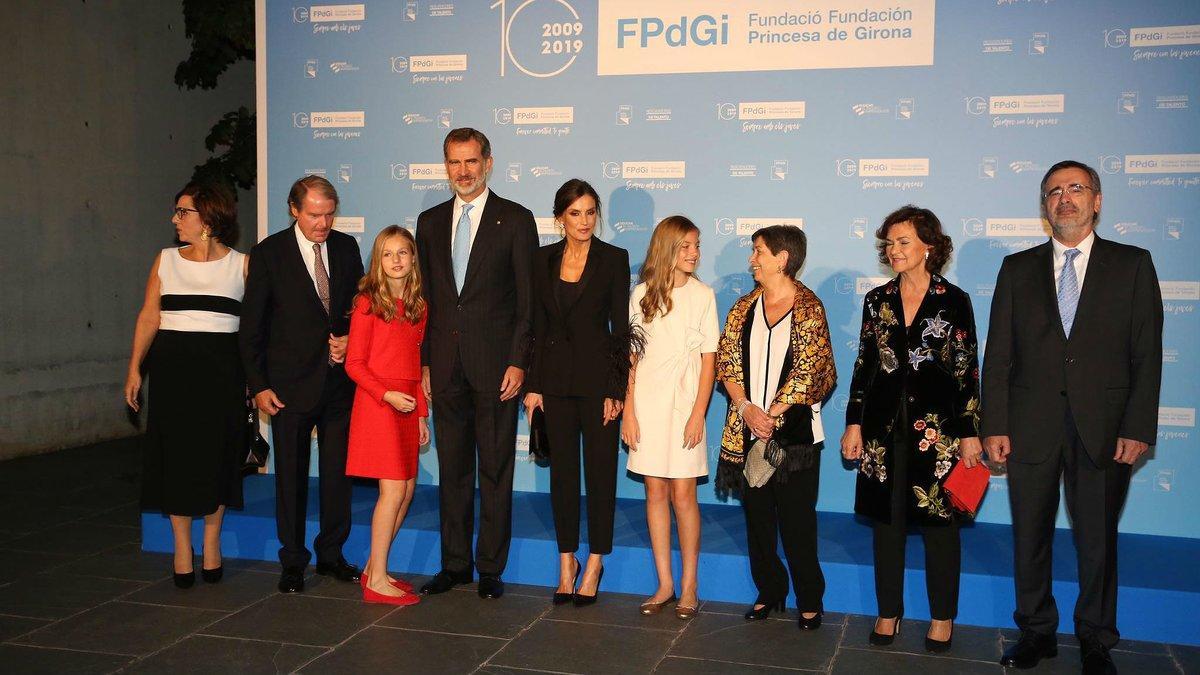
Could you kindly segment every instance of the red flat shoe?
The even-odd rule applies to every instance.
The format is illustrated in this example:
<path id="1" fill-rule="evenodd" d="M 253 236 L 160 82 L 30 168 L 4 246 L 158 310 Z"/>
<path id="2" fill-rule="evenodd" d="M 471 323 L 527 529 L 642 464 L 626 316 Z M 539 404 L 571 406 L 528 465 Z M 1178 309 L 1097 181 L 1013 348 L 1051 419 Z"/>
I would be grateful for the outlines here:
<path id="1" fill-rule="evenodd" d="M 413 585 L 406 581 L 400 579 L 390 580 L 390 584 L 394 587 L 407 593 L 412 593 L 414 589 Z M 365 589 L 368 583 L 365 570 L 360 577 L 360 586 Z"/>
<path id="2" fill-rule="evenodd" d="M 409 593 L 399 596 L 391 596 L 378 593 L 368 588 L 363 588 L 363 602 L 371 604 L 385 604 L 399 606 L 408 606 L 417 604 L 420 600 L 420 595 Z"/>

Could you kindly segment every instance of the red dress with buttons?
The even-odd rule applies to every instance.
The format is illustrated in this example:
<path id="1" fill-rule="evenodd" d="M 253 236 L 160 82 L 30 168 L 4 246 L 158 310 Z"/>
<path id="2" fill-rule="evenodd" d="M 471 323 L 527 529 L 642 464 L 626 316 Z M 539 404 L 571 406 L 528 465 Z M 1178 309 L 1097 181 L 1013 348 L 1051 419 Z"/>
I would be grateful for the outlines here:
<path id="1" fill-rule="evenodd" d="M 401 314 L 389 321 L 369 313 L 370 303 L 365 294 L 355 298 L 345 362 L 346 372 L 357 385 L 351 416 L 346 474 L 353 476 L 397 480 L 406 480 L 416 477 L 419 448 L 419 418 L 428 417 L 427 403 L 420 389 L 421 370 L 420 353 L 426 322 L 424 314 L 414 325 Z M 417 401 L 416 410 L 403 414 L 382 400 L 387 391 L 399 391 L 414 397 Z"/>

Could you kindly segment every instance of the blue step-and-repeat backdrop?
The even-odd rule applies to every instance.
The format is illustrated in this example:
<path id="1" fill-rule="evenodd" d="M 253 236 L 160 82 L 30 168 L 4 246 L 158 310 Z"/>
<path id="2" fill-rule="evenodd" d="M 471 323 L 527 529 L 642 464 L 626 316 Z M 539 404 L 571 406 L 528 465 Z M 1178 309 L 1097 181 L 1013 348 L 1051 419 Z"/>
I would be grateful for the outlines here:
<path id="1" fill-rule="evenodd" d="M 360 237 L 366 256 L 375 233 L 390 223 L 413 227 L 419 212 L 451 197 L 441 157 L 441 139 L 451 127 L 476 126 L 492 140 L 495 165 L 490 184 L 495 192 L 525 204 L 537 215 L 543 245 L 557 239 L 550 215 L 554 192 L 566 178 L 584 177 L 602 194 L 604 214 L 601 236 L 642 260 L 654 223 L 669 214 L 684 213 L 702 228 L 701 279 L 715 288 L 722 312 L 754 285 L 746 267 L 752 230 L 776 222 L 802 227 L 809 236 L 809 257 L 801 278 L 826 303 L 840 381 L 822 416 L 830 440 L 822 467 L 820 509 L 852 511 L 854 476 L 837 453 L 864 292 L 888 277 L 876 260 L 873 232 L 886 213 L 907 202 L 934 209 L 955 241 L 955 254 L 946 275 L 972 295 L 982 337 L 1001 258 L 1046 240 L 1038 199 L 1039 178 L 1058 159 L 1077 158 L 1100 170 L 1105 197 L 1099 236 L 1151 249 L 1162 285 L 1165 314 L 1164 367 L 1157 447 L 1135 474 L 1121 529 L 1130 532 L 1200 538 L 1200 464 L 1195 425 L 1200 270 L 1196 230 L 1200 202 L 1200 4 L 1192 0 L 974 0 L 970 1 L 782 0 L 403 0 L 305 6 L 294 0 L 259 0 L 260 235 L 287 228 L 286 193 L 293 179 L 316 172 L 335 182 L 342 199 L 338 228 Z M 995 477 L 980 520 L 1008 523 L 1004 477 Z M 515 489 L 548 491 L 548 470 L 519 461 Z M 717 395 L 708 416 L 710 466 L 714 466 L 726 399 Z M 420 482 L 437 482 L 436 452 L 424 451 Z M 621 497 L 642 497 L 642 484 L 629 477 L 618 482 Z M 710 481 L 701 488 L 702 501 L 718 502 Z M 517 457 L 527 459 L 522 435 Z"/>

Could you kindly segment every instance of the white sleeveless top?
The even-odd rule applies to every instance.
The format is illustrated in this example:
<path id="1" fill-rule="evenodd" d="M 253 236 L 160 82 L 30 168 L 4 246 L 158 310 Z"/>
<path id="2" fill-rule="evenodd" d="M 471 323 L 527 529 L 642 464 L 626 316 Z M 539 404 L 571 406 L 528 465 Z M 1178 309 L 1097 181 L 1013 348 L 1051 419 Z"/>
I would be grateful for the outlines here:
<path id="1" fill-rule="evenodd" d="M 233 249 L 223 259 L 206 262 L 196 262 L 185 259 L 178 248 L 172 247 L 162 250 L 158 271 L 160 283 L 160 329 L 191 332 L 234 333 L 239 330 L 241 302 L 244 294 L 244 264 L 245 255 Z"/>
<path id="2" fill-rule="evenodd" d="M 773 326 L 768 323 L 765 311 L 765 304 L 761 296 L 752 307 L 753 318 L 750 328 L 750 367 L 752 391 L 746 392 L 748 399 L 763 410 L 768 410 L 777 393 L 779 381 L 783 374 L 784 358 L 789 348 L 794 315 L 791 310 Z M 820 403 L 812 404 L 812 431 L 814 444 L 825 440 L 820 412 Z"/>

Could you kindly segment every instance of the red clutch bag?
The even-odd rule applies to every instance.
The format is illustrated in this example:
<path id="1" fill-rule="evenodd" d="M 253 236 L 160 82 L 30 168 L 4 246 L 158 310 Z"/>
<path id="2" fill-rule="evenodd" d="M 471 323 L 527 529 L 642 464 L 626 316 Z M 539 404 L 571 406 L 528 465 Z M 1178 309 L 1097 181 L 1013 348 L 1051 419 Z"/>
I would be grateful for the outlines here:
<path id="1" fill-rule="evenodd" d="M 974 517 L 989 483 L 990 471 L 982 462 L 977 463 L 974 468 L 969 468 L 961 461 L 956 464 L 944 483 L 944 488 L 953 507 Z"/>

